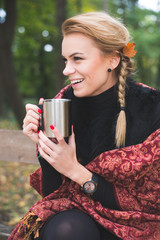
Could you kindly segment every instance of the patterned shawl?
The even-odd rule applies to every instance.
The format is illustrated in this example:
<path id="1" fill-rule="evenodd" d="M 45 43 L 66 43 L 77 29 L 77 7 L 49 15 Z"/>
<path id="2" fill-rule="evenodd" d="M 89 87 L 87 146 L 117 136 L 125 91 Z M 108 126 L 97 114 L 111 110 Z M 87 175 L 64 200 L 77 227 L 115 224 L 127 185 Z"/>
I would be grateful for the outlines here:
<path id="1" fill-rule="evenodd" d="M 57 212 L 69 209 L 78 209 L 88 214 L 97 222 L 109 231 L 124 240 L 156 240 L 160 239 L 160 129 L 159 129 L 153 133 L 142 143 L 119 149 L 116 149 L 102 153 L 89 163 L 86 166 L 89 170 L 98 174 L 103 177 L 106 181 L 112 182 L 115 191 L 115 195 L 119 204 L 121 210 L 114 210 L 103 207 L 100 202 L 94 201 L 91 197 L 86 195 L 78 184 L 65 177 L 63 177 L 62 185 L 56 191 L 45 197 L 43 197 L 42 190 L 42 173 L 40 168 L 31 175 L 31 186 L 35 188 L 42 196 L 43 198 L 31 207 L 29 211 L 17 225 L 7 240 L 29 240 L 31 235 L 34 234 L 35 238 L 38 237 L 40 229 L 50 216 L 56 214 Z M 61 93 L 56 96 L 61 98 Z"/>

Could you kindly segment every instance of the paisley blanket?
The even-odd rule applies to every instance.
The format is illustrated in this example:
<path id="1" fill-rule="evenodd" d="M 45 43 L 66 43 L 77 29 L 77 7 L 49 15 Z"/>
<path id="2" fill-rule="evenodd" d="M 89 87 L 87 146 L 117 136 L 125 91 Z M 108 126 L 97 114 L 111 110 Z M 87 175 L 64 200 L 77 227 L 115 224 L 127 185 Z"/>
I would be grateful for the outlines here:
<path id="1" fill-rule="evenodd" d="M 91 197 L 86 195 L 78 184 L 72 181 L 67 178 L 63 177 L 63 182 L 59 189 L 52 193 L 35 204 L 31 208 L 21 221 L 18 224 L 10 235 L 9 240 L 29 240 L 32 233 L 36 238 L 39 234 L 39 230 L 50 216 L 60 211 L 64 211 L 68 209 L 79 209 L 88 214 L 96 221 L 108 230 L 124 240 L 156 240 L 160 239 L 160 129 L 151 134 L 143 143 L 119 149 L 108 151 L 101 154 L 86 166 L 89 170 L 100 175 L 110 182 L 114 185 L 115 193 L 121 210 L 113 210 L 103 207 L 99 202 L 95 202 Z M 31 175 L 31 185 L 42 195 L 42 178 L 41 168 L 39 169 Z"/>

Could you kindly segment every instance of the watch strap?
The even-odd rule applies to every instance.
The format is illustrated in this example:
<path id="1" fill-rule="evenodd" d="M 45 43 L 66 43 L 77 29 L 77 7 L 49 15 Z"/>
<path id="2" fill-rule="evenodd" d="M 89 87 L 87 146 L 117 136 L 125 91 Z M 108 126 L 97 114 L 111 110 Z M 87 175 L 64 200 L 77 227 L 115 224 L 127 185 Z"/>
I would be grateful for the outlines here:
<path id="1" fill-rule="evenodd" d="M 98 185 L 98 179 L 99 179 L 97 174 L 93 173 L 91 180 L 94 182 L 96 182 L 94 183 Z"/>

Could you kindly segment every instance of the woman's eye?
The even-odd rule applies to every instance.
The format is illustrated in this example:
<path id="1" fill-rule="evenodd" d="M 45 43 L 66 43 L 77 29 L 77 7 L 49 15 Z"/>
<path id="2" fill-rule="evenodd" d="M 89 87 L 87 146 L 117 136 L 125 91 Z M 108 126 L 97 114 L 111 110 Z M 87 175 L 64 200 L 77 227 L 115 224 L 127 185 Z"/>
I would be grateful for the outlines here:
<path id="1" fill-rule="evenodd" d="M 80 57 L 74 57 L 74 61 L 82 60 L 82 58 Z"/>

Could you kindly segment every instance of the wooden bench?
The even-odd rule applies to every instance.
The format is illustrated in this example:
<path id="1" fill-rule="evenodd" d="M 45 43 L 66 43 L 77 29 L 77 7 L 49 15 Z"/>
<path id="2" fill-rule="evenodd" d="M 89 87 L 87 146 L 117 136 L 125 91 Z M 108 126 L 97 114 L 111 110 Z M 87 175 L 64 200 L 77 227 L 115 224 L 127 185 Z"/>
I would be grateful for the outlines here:
<path id="1" fill-rule="evenodd" d="M 18 162 L 34 164 L 38 164 L 38 163 L 36 155 L 36 149 L 35 145 L 28 137 L 23 134 L 22 130 L 8 130 L 0 129 L 0 160 L 14 162 Z M 0 223 L 0 240 L 7 240 L 7 239 L 9 235 L 12 230 L 12 228 L 8 226 L 6 226 Z"/>
<path id="2" fill-rule="evenodd" d="M 36 150 L 35 145 L 28 137 L 23 134 L 22 130 L 8 130 L 0 129 L 0 152 L 1 160 L 6 161 L 12 161 L 35 164 L 39 164 L 38 163 L 36 155 Z"/>

